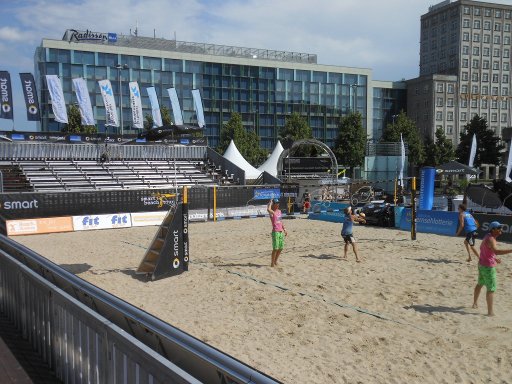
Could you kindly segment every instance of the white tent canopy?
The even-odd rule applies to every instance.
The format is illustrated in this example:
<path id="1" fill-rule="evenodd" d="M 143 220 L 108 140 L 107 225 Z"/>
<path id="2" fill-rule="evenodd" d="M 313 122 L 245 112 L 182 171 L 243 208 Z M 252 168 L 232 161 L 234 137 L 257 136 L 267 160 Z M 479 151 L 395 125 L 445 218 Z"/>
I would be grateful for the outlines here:
<path id="1" fill-rule="evenodd" d="M 240 153 L 235 144 L 232 139 L 223 156 L 225 158 L 240 168 L 245 171 L 245 179 L 255 179 L 259 177 L 262 172 L 257 169 L 250 164 Z"/>
<path id="2" fill-rule="evenodd" d="M 261 173 L 265 171 L 272 175 L 272 176 L 277 177 L 277 166 L 279 158 L 284 149 L 281 144 L 279 140 L 270 156 L 258 169 Z"/>

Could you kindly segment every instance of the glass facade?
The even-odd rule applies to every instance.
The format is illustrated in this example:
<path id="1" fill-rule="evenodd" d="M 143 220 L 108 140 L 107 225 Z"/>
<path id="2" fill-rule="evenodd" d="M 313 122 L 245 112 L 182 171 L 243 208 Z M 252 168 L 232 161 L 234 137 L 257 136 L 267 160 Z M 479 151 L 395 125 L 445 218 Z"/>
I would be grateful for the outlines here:
<path id="1" fill-rule="evenodd" d="M 269 61 L 269 66 L 246 65 L 215 62 L 215 57 L 210 61 L 200 61 L 146 56 L 143 49 L 136 50 L 141 55 L 129 55 L 72 49 L 63 49 L 40 47 L 36 57 L 41 94 L 42 130 L 59 131 L 62 125 L 53 120 L 44 74 L 57 74 L 62 80 L 64 95 L 67 105 L 77 102 L 72 83 L 72 78 L 82 77 L 86 79 L 99 132 L 118 132 L 118 128 L 105 126 L 105 111 L 97 80 L 110 79 L 119 113 L 120 88 L 121 84 L 124 133 L 137 133 L 131 126 L 132 119 L 129 98 L 128 82 L 137 81 L 141 90 L 144 115 L 151 114 L 149 99 L 145 88 L 154 86 L 161 106 L 171 108 L 167 89 L 175 86 L 181 105 L 185 123 L 196 124 L 191 89 L 198 88 L 202 96 L 206 123 L 205 134 L 211 147 L 218 145 L 221 126 L 236 112 L 241 114 L 244 126 L 248 129 L 254 129 L 261 139 L 261 146 L 271 150 L 276 144 L 279 128 L 285 125 L 286 116 L 296 112 L 303 116 L 311 127 L 315 138 L 332 147 L 338 132 L 337 125 L 341 116 L 356 110 L 362 114 L 364 128 L 367 128 L 368 113 L 367 96 L 369 87 L 368 76 L 362 74 L 285 68 L 279 67 L 279 62 Z M 128 69 L 116 69 L 118 63 L 126 65 Z"/>
<path id="2" fill-rule="evenodd" d="M 382 136 L 386 126 L 394 121 L 394 116 L 398 115 L 402 110 L 406 110 L 406 89 L 377 88 L 376 86 L 373 90 L 373 135 L 374 141 L 378 141 Z"/>

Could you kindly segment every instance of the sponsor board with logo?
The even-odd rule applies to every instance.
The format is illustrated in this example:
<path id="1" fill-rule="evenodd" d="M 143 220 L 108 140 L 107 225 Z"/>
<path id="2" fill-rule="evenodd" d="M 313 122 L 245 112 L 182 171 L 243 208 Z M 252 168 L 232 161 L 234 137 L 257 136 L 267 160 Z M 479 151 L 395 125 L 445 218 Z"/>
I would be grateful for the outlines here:
<path id="1" fill-rule="evenodd" d="M 125 228 L 132 226 L 131 219 L 131 215 L 128 213 L 116 213 L 118 214 L 97 215 L 73 216 L 73 226 L 75 231 L 89 230 L 102 229 Z"/>
<path id="2" fill-rule="evenodd" d="M 157 212 L 145 212 L 131 213 L 131 220 L 132 226 L 136 227 L 140 226 L 144 226 L 161 225 L 163 220 L 167 214 L 167 211 L 161 211 Z"/>
<path id="3" fill-rule="evenodd" d="M 7 235 L 10 236 L 48 233 L 63 232 L 68 232 L 73 231 L 73 222 L 72 217 L 53 217 L 51 218 L 45 218 L 21 220 L 7 220 L 6 223 Z"/>

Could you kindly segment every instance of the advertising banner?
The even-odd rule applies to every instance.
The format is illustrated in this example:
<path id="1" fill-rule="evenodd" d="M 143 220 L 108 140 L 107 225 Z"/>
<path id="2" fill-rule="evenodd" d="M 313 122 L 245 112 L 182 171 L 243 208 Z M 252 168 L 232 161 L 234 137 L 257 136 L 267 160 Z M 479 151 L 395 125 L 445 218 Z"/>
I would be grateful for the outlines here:
<path id="1" fill-rule="evenodd" d="M 81 123 L 84 125 L 95 125 L 95 121 L 93 115 L 93 111 L 90 99 L 89 93 L 85 79 L 81 78 L 72 79 L 75 91 L 81 116 Z"/>
<path id="2" fill-rule="evenodd" d="M 425 167 L 421 169 L 420 177 L 421 183 L 420 189 L 419 210 L 431 210 L 433 206 L 434 194 L 434 186 L 435 176 L 436 172 L 434 167 Z"/>
<path id="3" fill-rule="evenodd" d="M 52 105 L 52 110 L 55 117 L 55 121 L 68 124 L 68 117 L 61 83 L 59 77 L 56 75 L 46 75 L 47 83 Z"/>
<path id="4" fill-rule="evenodd" d="M 203 107 L 199 89 L 193 89 L 192 92 L 193 100 L 197 118 L 197 120 L 199 127 L 203 128 L 205 125 L 205 123 Z"/>
<path id="5" fill-rule="evenodd" d="M 103 229 L 124 228 L 131 227 L 131 217 L 129 213 L 116 213 L 118 214 L 97 215 L 77 216 L 73 216 L 73 227 L 75 231 Z"/>
<path id="6" fill-rule="evenodd" d="M 39 121 L 40 119 L 39 105 L 34 77 L 31 73 L 20 73 L 20 77 L 26 106 L 27 118 L 28 121 Z"/>
<path id="7" fill-rule="evenodd" d="M 416 232 L 430 233 L 453 236 L 456 233 L 458 224 L 458 212 L 437 211 L 425 210 L 420 210 L 417 212 L 416 225 Z M 400 220 L 400 229 L 410 231 L 411 225 L 411 209 L 404 209 L 402 212 L 402 216 Z"/>
<path id="8" fill-rule="evenodd" d="M 146 88 L 149 98 L 151 106 L 152 111 L 153 123 L 153 127 L 159 127 L 163 126 L 161 114 L 158 100 L 155 89 L 154 87 L 148 87 L 150 88 Z"/>
<path id="9" fill-rule="evenodd" d="M 6 220 L 7 235 L 10 236 L 48 233 L 65 232 L 73 231 L 73 222 L 71 217 L 53 217 L 49 218 L 44 218 L 20 220 Z"/>
<path id="10" fill-rule="evenodd" d="M 134 128 L 143 129 L 143 113 L 142 108 L 141 97 L 139 87 L 137 82 L 129 82 L 130 96 L 130 102 L 132 113 L 132 125 Z"/>
<path id="11" fill-rule="evenodd" d="M 254 195 L 253 199 L 256 200 L 269 200 L 273 198 L 280 198 L 281 196 L 281 192 L 279 188 L 268 188 L 266 189 L 254 189 Z"/>
<path id="12" fill-rule="evenodd" d="M 99 84 L 103 100 L 105 106 L 106 118 L 106 126 L 110 126 L 119 127 L 119 121 L 115 101 L 111 84 L 109 80 L 102 80 L 98 81 L 98 85 Z"/>
<path id="13" fill-rule="evenodd" d="M 11 80 L 9 72 L 5 71 L 0 71 L 0 91 L 1 99 L 0 118 L 13 120 L 13 108 L 12 89 Z"/>
<path id="14" fill-rule="evenodd" d="M 142 226 L 146 226 L 161 225 L 163 220 L 168 212 L 166 211 L 161 211 L 157 212 L 143 212 L 131 213 L 131 218 L 132 226 L 137 227 Z"/>
<path id="15" fill-rule="evenodd" d="M 182 113 L 179 101 L 175 87 L 167 89 L 170 98 L 171 104 L 174 120 L 174 124 L 177 125 L 183 125 L 183 120 Z"/>

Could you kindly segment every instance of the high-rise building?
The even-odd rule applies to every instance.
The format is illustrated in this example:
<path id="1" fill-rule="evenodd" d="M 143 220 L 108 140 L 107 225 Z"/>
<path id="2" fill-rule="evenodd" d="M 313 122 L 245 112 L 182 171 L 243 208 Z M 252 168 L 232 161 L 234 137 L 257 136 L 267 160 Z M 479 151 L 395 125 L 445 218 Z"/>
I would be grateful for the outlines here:
<path id="1" fill-rule="evenodd" d="M 99 132 L 118 132 L 117 128 L 105 127 L 105 110 L 98 84 L 99 80 L 110 79 L 119 113 L 119 101 L 122 94 L 123 133 L 132 133 L 128 82 L 137 81 L 141 90 L 144 114 L 151 114 L 150 102 L 145 88 L 154 86 L 161 105 L 170 108 L 170 100 L 166 89 L 175 86 L 181 104 L 185 123 L 194 123 L 195 117 L 191 89 L 199 89 L 202 95 L 206 125 L 205 134 L 211 147 L 215 147 L 219 140 L 221 126 L 236 112 L 240 113 L 245 127 L 254 130 L 260 136 L 262 148 L 272 149 L 276 143 L 279 128 L 285 125 L 286 116 L 295 112 L 304 117 L 313 130 L 313 136 L 332 147 L 337 136 L 339 117 L 358 110 L 363 117 L 363 125 L 371 139 L 390 121 L 393 111 L 405 108 L 405 92 L 403 84 L 390 93 L 395 83 L 385 84 L 386 104 L 379 107 L 378 127 L 374 127 L 373 108 L 374 94 L 371 69 L 324 65 L 318 64 L 316 55 L 312 54 L 177 41 L 155 38 L 86 31 L 66 30 L 62 40 L 43 39 L 35 54 L 36 76 L 39 83 L 42 117 L 41 130 L 60 130 L 60 125 L 54 121 L 44 75 L 51 74 L 61 77 L 66 104 L 76 103 L 76 97 L 73 91 L 72 78 L 82 77 L 86 79 Z"/>
<path id="2" fill-rule="evenodd" d="M 425 137 L 434 138 L 434 133 L 437 128 L 443 128 L 447 137 L 457 144 L 463 127 L 477 114 L 487 120 L 489 128 L 494 130 L 500 137 L 504 129 L 511 126 L 511 111 L 510 92 L 512 81 L 510 76 L 511 46 L 512 5 L 507 5 L 467 0 L 451 1 L 447 0 L 430 7 L 428 13 L 421 16 L 420 59 L 420 69 L 419 78 L 408 81 L 408 114 L 415 122 Z"/>

